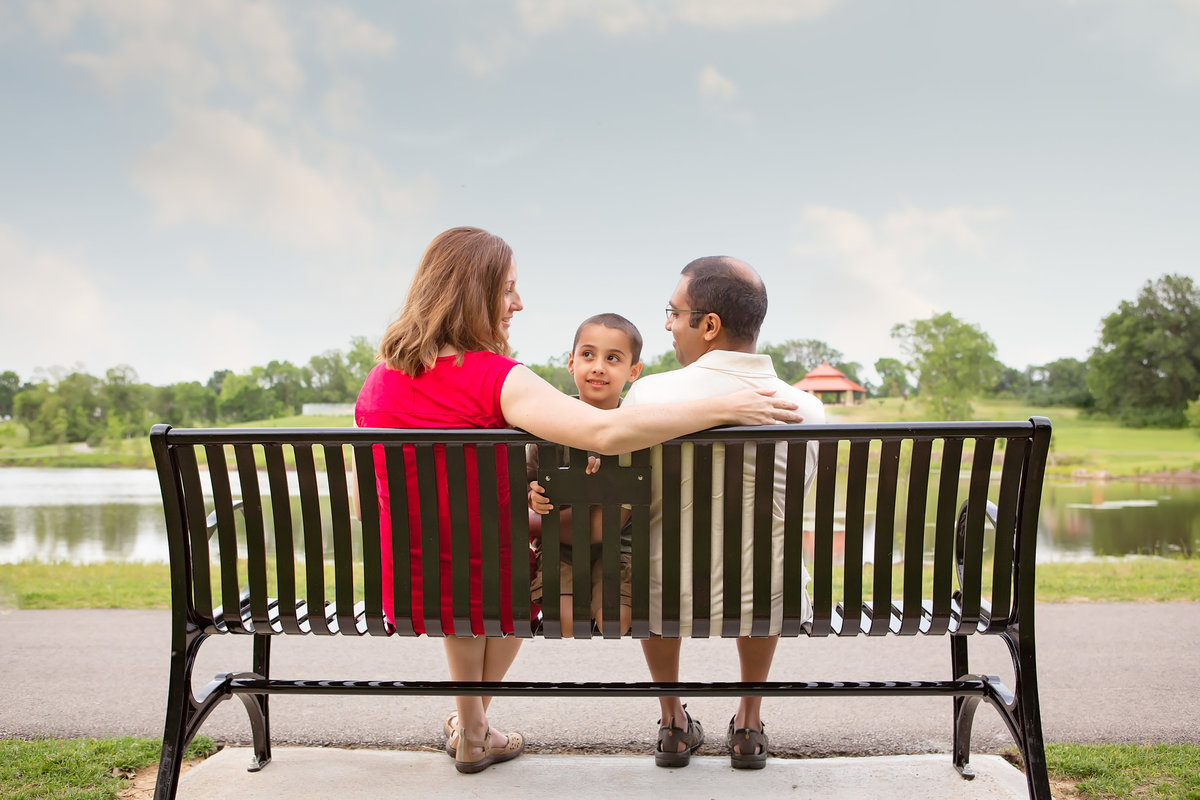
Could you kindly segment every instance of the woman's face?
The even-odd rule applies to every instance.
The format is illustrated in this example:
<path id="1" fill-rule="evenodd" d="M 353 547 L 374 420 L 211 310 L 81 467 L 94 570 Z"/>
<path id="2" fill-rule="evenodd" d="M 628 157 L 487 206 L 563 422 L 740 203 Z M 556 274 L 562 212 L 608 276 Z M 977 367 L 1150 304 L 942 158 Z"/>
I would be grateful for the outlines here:
<path id="1" fill-rule="evenodd" d="M 510 327 L 513 315 L 524 308 L 516 288 L 517 275 L 514 261 L 509 268 L 504 288 L 504 297 L 502 305 L 502 316 L 501 321 L 506 338 Z"/>

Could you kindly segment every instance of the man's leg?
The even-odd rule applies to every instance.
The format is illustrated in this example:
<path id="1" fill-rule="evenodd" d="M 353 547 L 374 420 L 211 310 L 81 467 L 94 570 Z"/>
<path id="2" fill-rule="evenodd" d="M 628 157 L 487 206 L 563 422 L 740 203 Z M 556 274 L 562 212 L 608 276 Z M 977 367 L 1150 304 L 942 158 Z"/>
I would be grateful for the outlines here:
<path id="1" fill-rule="evenodd" d="M 740 677 L 743 682 L 766 682 L 778 641 L 778 636 L 762 637 L 738 637 L 737 644 L 740 668 Z M 748 729 L 758 732 L 762 727 L 761 713 L 761 697 L 742 697 L 733 721 L 733 729 Z"/>
<path id="2" fill-rule="evenodd" d="M 691 753 L 704 742 L 702 725 L 696 720 L 689 718 L 679 696 L 659 697 L 661 718 L 659 733 L 656 745 L 656 764 L 665 767 L 682 767 L 689 763 Z M 679 662 L 681 639 L 675 638 L 652 637 L 642 641 L 643 651 L 652 679 L 656 682 L 674 682 L 679 680 Z"/>

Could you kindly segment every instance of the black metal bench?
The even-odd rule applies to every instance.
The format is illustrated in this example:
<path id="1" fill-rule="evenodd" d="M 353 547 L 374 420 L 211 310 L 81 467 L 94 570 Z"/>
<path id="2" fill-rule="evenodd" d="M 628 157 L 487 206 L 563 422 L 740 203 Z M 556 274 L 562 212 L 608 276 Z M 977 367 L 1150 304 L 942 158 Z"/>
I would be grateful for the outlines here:
<path id="1" fill-rule="evenodd" d="M 968 779 L 972 719 L 980 700 L 996 707 L 1023 757 L 1030 797 L 1050 799 L 1039 712 L 1034 635 L 1034 573 L 1037 521 L 1051 424 L 1038 416 L 1024 422 L 853 424 L 713 429 L 663 444 L 660 453 L 664 532 L 662 634 L 678 635 L 681 610 L 672 595 L 679 586 L 679 486 L 686 464 L 692 465 L 695 531 L 709 524 L 713 511 L 709 494 L 753 498 L 753 524 L 743 532 L 740 506 L 725 506 L 721 539 L 693 536 L 694 617 L 690 636 L 737 636 L 736 624 L 709 625 L 709 547 L 737 552 L 742 535 L 770 540 L 775 448 L 787 449 L 783 566 L 783 636 L 949 636 L 951 679 L 807 682 L 800 676 L 762 683 L 716 682 L 529 682 L 481 683 L 331 680 L 327 676 L 271 677 L 271 637 L 282 635 L 412 635 L 408 589 L 398 566 L 395 593 L 397 631 L 387 624 L 382 611 L 379 521 L 372 451 L 382 447 L 392 498 L 402 496 L 406 470 L 417 476 L 423 541 L 438 543 L 434 451 L 445 449 L 454 567 L 452 597 L 455 619 L 466 617 L 465 513 L 468 495 L 478 496 L 483 562 L 494 564 L 498 557 L 499 505 L 481 487 L 496 486 L 494 460 L 480 457 L 476 487 L 466 485 L 464 449 L 497 448 L 508 465 L 510 510 L 512 611 L 517 637 L 560 637 L 557 603 L 547 603 L 542 614 L 529 610 L 525 445 L 550 446 L 518 430 L 253 429 L 152 429 L 151 440 L 162 490 L 171 561 L 173 630 L 170 686 L 156 798 L 174 798 L 185 748 L 216 704 L 236 694 L 249 712 L 257 770 L 270 761 L 268 698 L 272 694 L 655 696 L 943 696 L 953 698 L 953 763 Z M 603 506 L 604 619 L 617 620 L 618 517 L 622 503 L 633 512 L 633 638 L 650 636 L 649 529 L 651 450 L 607 458 L 597 474 L 583 476 L 584 453 L 571 451 L 571 466 L 542 474 L 554 502 Z M 197 693 L 192 688 L 193 664 L 207 636 L 238 633 L 254 637 L 250 671 L 220 675 Z M 1015 674 L 1014 688 L 968 667 L 968 644 L 972 634 L 998 634 L 1008 646 Z M 770 547 L 755 547 L 753 634 L 765 633 L 770 619 Z M 590 624 L 588 564 L 577 560 L 574 603 L 576 638 L 606 638 Z M 485 635 L 501 635 L 499 570 L 485 569 L 482 591 Z M 438 580 L 423 581 L 423 608 L 428 635 L 440 635 Z M 557 560 L 559 516 L 553 511 L 542 526 L 546 563 Z M 347 452 L 356 463 L 364 522 L 352 521 Z M 766 480 L 743 486 L 742 458 L 751 458 Z M 804 619 L 803 559 L 811 573 L 812 616 Z M 409 517 L 393 509 L 393 536 L 407 542 Z M 585 514 L 571 521 L 575 542 L 588 535 Z M 557 596 L 557 570 L 545 570 L 546 597 Z M 741 575 L 725 569 L 725 589 L 738 591 Z M 817 473 L 807 498 L 803 490 L 806 469 Z M 427 576 L 437 575 L 437 558 L 419 566 Z M 556 455 L 543 452 L 542 465 L 562 463 Z M 714 472 L 712 465 L 722 452 L 727 469 Z M 809 442 L 815 443 L 815 464 L 808 463 Z"/>

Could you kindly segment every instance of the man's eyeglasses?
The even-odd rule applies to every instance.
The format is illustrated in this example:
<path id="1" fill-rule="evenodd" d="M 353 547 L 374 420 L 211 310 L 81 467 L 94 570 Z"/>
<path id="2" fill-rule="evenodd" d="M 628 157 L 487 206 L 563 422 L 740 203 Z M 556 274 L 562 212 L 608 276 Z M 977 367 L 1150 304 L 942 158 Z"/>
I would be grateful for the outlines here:
<path id="1" fill-rule="evenodd" d="M 669 306 L 665 308 L 666 319 L 669 321 L 676 319 L 681 314 L 704 314 L 709 312 L 701 310 L 673 308 Z"/>

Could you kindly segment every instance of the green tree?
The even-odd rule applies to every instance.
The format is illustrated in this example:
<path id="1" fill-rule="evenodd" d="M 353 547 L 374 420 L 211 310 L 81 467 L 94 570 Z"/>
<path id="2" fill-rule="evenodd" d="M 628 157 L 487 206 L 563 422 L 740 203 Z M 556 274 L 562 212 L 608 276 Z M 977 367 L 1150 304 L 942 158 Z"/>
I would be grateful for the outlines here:
<path id="1" fill-rule="evenodd" d="M 1181 275 L 1165 275 L 1156 281 L 1147 281 L 1134 302 L 1122 301 L 1117 310 L 1103 319 L 1100 340 L 1088 360 L 1087 385 L 1096 401 L 1096 409 L 1128 425 L 1178 427 L 1185 424 L 1185 410 L 1189 402 L 1200 396 L 1200 293 L 1191 278 Z"/>
<path id="2" fill-rule="evenodd" d="M 311 358 L 309 362 L 311 398 L 312 402 L 336 403 L 353 402 L 362 383 L 356 380 L 342 350 L 331 349 Z"/>
<path id="3" fill-rule="evenodd" d="M 261 385 L 268 390 L 277 404 L 281 407 L 284 414 L 298 414 L 309 390 L 311 375 L 309 368 L 296 366 L 287 361 L 277 361 L 273 360 L 264 368 L 255 368 L 261 370 L 259 377 Z"/>
<path id="4" fill-rule="evenodd" d="M 679 369 L 682 365 L 678 361 L 675 351 L 671 349 L 652 359 L 643 359 L 644 365 L 642 376 Z"/>
<path id="5" fill-rule="evenodd" d="M 223 382 L 218 404 L 218 411 L 220 419 L 227 422 L 241 422 L 268 419 L 276 415 L 276 411 L 280 408 L 252 370 L 252 374 L 248 375 L 233 374 L 226 376 Z M 263 367 L 257 367 L 253 370 L 263 371 Z"/>
<path id="6" fill-rule="evenodd" d="M 14 399 L 20 387 L 20 382 L 18 374 L 10 370 L 0 373 L 0 419 L 13 416 L 14 410 Z"/>
<path id="7" fill-rule="evenodd" d="M 827 362 L 846 374 L 849 379 L 859 382 L 856 376 L 861 366 L 853 362 L 842 363 L 844 358 L 843 354 L 823 341 L 812 339 L 792 339 L 777 345 L 768 343 L 760 347 L 757 352 L 771 356 L 777 375 L 786 382 L 795 383 L 823 362 Z M 850 367 L 849 371 L 842 367 Z"/>
<path id="8" fill-rule="evenodd" d="M 1044 365 L 1028 367 L 1026 371 L 1029 385 L 1027 398 L 1030 403 L 1036 405 L 1063 406 L 1081 408 L 1089 408 L 1094 406 L 1095 401 L 1087 387 L 1087 363 L 1073 358 L 1062 358 Z"/>
<path id="9" fill-rule="evenodd" d="M 565 393 L 575 395 L 578 390 L 574 382 L 573 376 L 569 372 L 567 368 L 568 357 L 564 355 L 550 357 L 546 363 L 541 365 L 527 364 L 530 369 L 549 383 Z"/>
<path id="10" fill-rule="evenodd" d="M 907 324 L 896 324 L 891 333 L 911 359 L 909 370 L 917 376 L 919 400 L 934 419 L 967 419 L 972 414 L 970 400 L 995 384 L 1003 367 L 995 358 L 996 347 L 989 336 L 976 326 L 957 319 L 947 312 L 924 320 L 914 320 Z"/>
<path id="11" fill-rule="evenodd" d="M 346 355 L 346 359 L 350 373 L 352 382 L 356 389 L 364 383 L 368 373 L 377 363 L 378 342 L 372 341 L 366 337 L 358 336 L 352 338 L 350 348 Z"/>
<path id="12" fill-rule="evenodd" d="M 884 357 L 877 360 L 874 365 L 875 372 L 879 375 L 880 383 L 878 394 L 883 397 L 898 397 L 907 398 L 910 388 L 908 370 L 904 363 L 897 359 Z"/>

